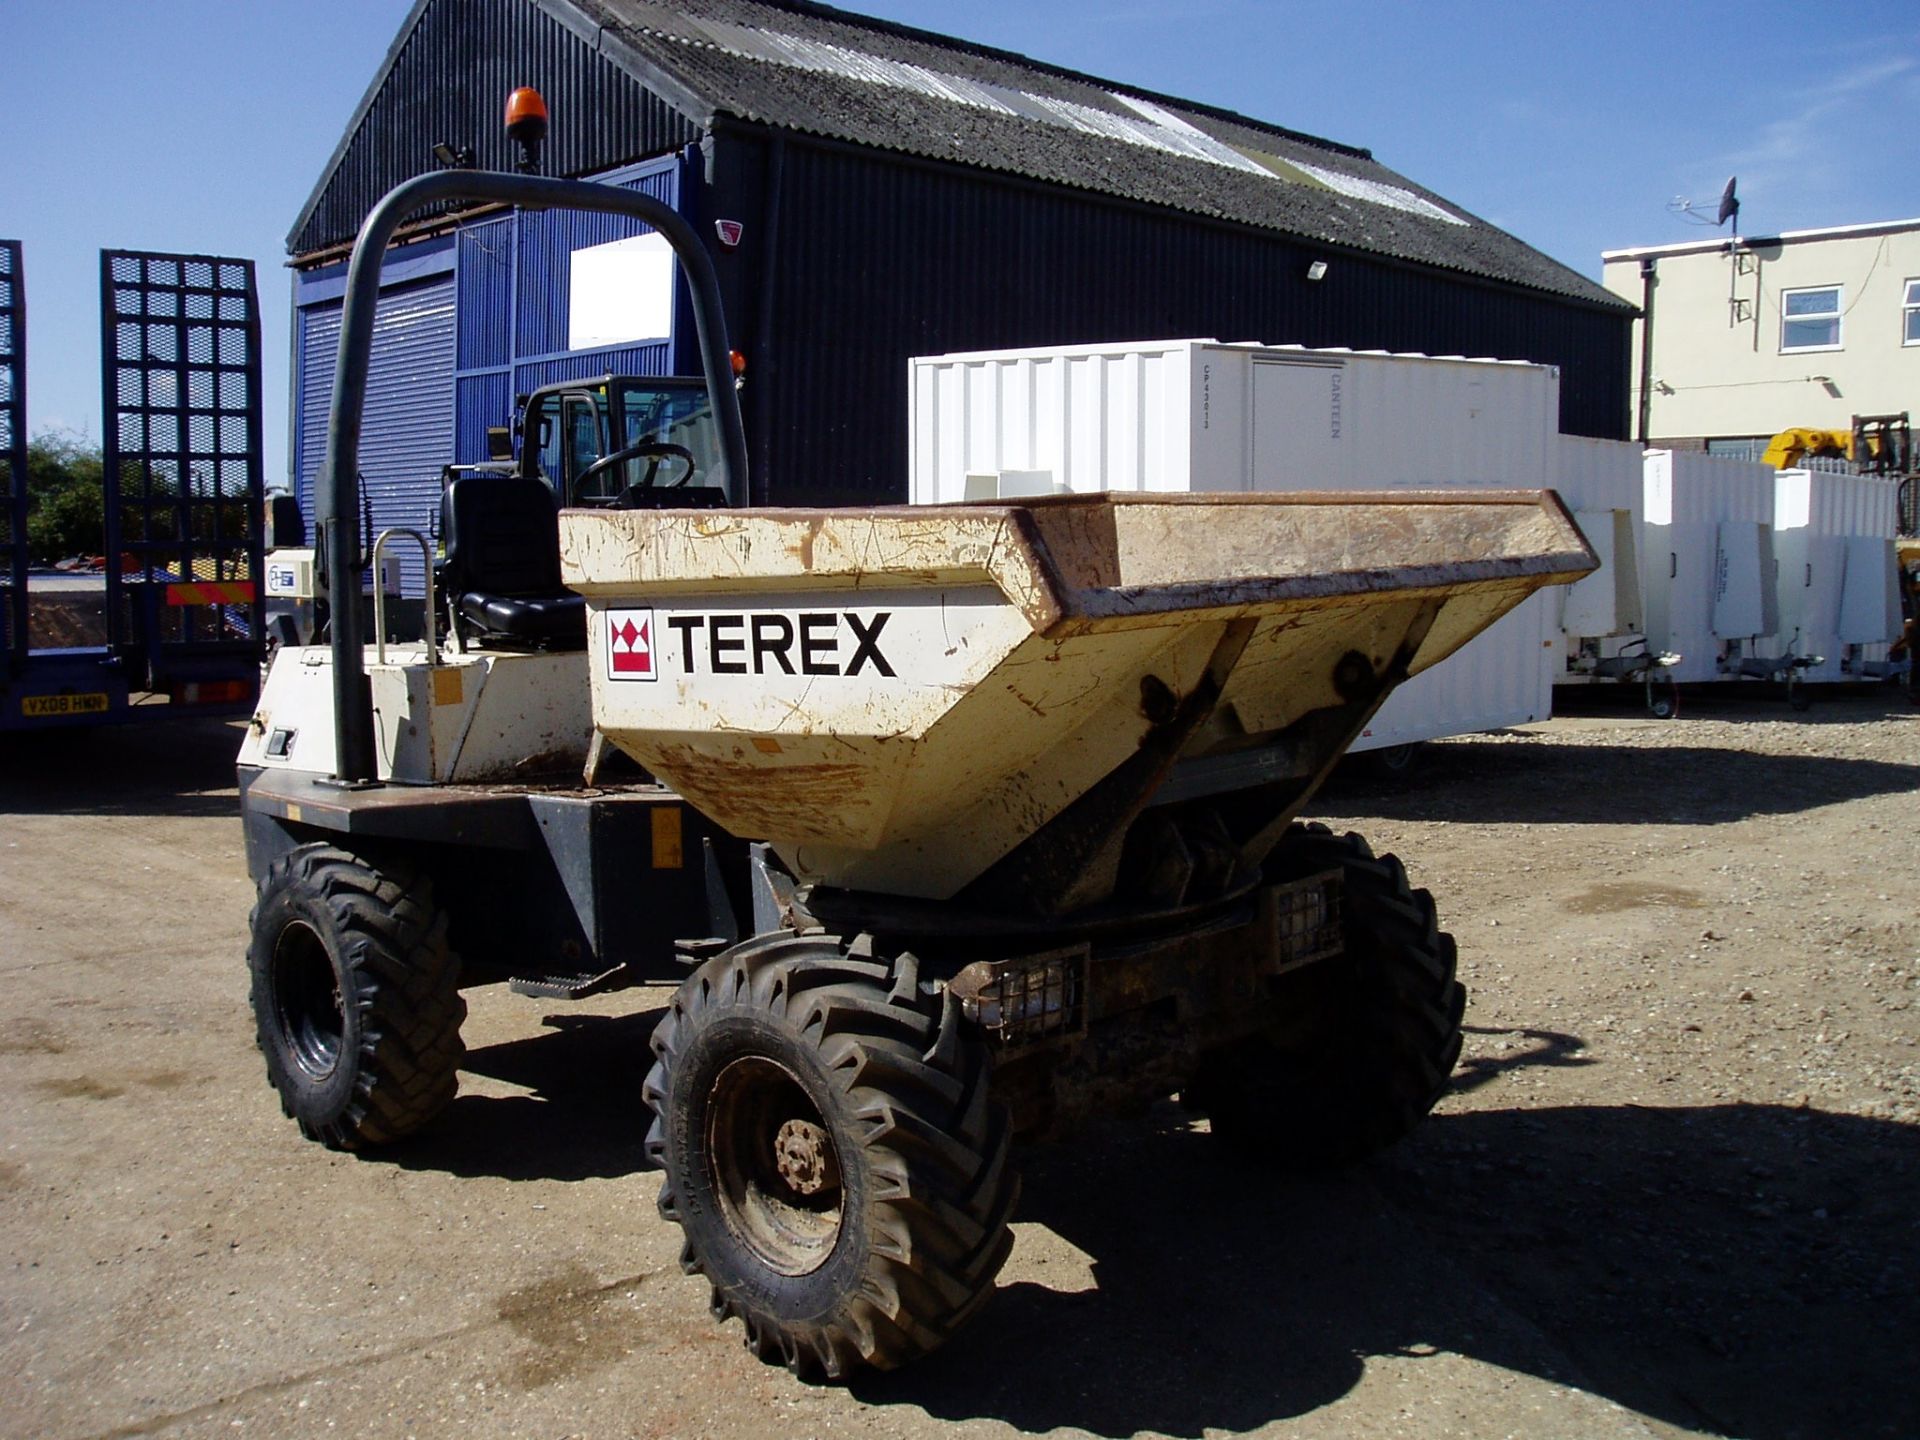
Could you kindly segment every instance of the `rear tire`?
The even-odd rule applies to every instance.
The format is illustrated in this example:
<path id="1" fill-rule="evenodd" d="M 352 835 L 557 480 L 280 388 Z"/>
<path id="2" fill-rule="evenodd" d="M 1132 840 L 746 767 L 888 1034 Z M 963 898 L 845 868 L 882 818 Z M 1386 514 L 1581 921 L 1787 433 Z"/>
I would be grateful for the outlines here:
<path id="1" fill-rule="evenodd" d="M 652 1039 L 656 1059 L 643 1092 L 656 1117 L 647 1138 L 648 1155 L 664 1170 L 659 1211 L 684 1229 L 682 1268 L 709 1279 L 716 1319 L 740 1318 L 749 1350 L 806 1378 L 844 1378 L 862 1367 L 893 1368 L 937 1348 L 984 1304 L 1012 1244 L 1009 1220 L 1018 1192 L 1006 1114 L 988 1098 L 990 1059 L 947 995 L 923 991 L 912 955 L 887 961 L 828 937 L 759 937 L 707 961 L 681 987 Z"/>
<path id="2" fill-rule="evenodd" d="M 1308 1172 L 1347 1166 L 1390 1146 L 1416 1127 L 1444 1092 L 1461 1049 L 1465 994 L 1457 979 L 1454 939 L 1439 929 L 1431 895 L 1409 887 L 1401 862 L 1392 856 L 1376 857 L 1360 835 L 1335 836 L 1322 825 L 1296 825 L 1268 863 L 1274 879 L 1290 879 L 1338 868 L 1343 876 L 1344 957 L 1316 964 L 1285 978 L 1280 998 L 1287 1012 L 1267 1033 L 1211 1055 L 1189 1091 L 1194 1106 L 1208 1114 L 1214 1134 L 1242 1157 L 1272 1168 Z"/>
<path id="3" fill-rule="evenodd" d="M 400 1139 L 430 1122 L 456 1095 L 465 1005 L 457 986 L 459 963 L 447 943 L 447 917 L 434 906 L 429 879 L 401 865 L 379 865 L 325 844 L 309 844 L 273 862 L 261 884 L 252 920 L 249 966 L 257 1040 L 283 1108 L 308 1138 L 351 1151 Z"/>

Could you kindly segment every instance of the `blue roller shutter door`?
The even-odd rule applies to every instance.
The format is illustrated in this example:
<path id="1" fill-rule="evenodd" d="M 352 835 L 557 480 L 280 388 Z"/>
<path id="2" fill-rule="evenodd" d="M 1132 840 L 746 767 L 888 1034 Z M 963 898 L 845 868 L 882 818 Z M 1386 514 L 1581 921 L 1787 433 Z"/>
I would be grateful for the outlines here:
<path id="1" fill-rule="evenodd" d="M 449 274 L 431 281 L 396 287 L 383 292 L 377 313 L 360 456 L 363 492 L 371 503 L 374 534 L 395 526 L 430 532 L 437 519 L 441 468 L 453 457 L 455 280 Z M 342 316 L 338 301 L 303 307 L 300 320 L 301 374 L 299 399 L 297 475 L 302 512 L 313 517 L 313 484 L 324 457 L 328 412 Z M 406 595 L 417 597 L 425 593 L 422 566 L 416 547 L 399 545 Z"/>

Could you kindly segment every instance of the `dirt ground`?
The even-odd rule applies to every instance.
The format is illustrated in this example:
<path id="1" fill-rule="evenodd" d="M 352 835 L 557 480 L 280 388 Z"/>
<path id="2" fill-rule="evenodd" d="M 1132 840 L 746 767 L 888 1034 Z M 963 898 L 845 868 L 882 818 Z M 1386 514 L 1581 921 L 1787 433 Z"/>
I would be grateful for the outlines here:
<path id="1" fill-rule="evenodd" d="M 815 1390 L 751 1360 L 675 1264 L 678 1233 L 657 1218 L 641 1152 L 644 1043 L 662 996 L 631 992 L 574 1007 L 476 991 L 460 1098 L 428 1136 L 388 1153 L 353 1159 L 304 1143 L 277 1109 L 252 1042 L 242 958 L 248 904 L 225 725 L 153 725 L 20 745 L 0 757 L 0 1426 L 7 1436 L 858 1436 L 1088 1432 L 1099 1436 L 1920 1436 L 1920 1058 L 1919 713 L 1890 691 L 1825 702 L 1803 717 L 1754 690 L 1662 723 L 1604 710 L 1511 734 L 1436 744 L 1404 787 L 1345 782 L 1321 798 L 1320 815 L 1402 854 L 1459 938 L 1472 1028 L 1453 1091 L 1416 1139 L 1347 1177 L 1286 1185 L 1236 1172 L 1174 1106 L 1023 1156 L 1027 1179 L 1014 1253 L 988 1312 L 947 1351 L 906 1372 Z"/>
<path id="2" fill-rule="evenodd" d="M 104 576 L 33 578 L 29 614 L 29 644 L 36 649 L 99 646 L 107 643 Z"/>

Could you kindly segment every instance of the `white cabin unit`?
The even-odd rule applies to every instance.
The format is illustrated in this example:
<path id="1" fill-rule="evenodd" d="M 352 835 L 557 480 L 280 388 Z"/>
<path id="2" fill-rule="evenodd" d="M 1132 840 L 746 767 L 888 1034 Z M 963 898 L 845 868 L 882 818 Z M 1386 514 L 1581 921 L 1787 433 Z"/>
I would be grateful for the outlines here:
<path id="1" fill-rule="evenodd" d="M 1584 683 L 1592 678 L 1593 664 L 1644 644 L 1645 629 L 1643 449 L 1632 443 L 1562 435 L 1558 437 L 1555 487 L 1601 559 L 1601 569 L 1557 593 L 1563 663 L 1557 683 Z"/>
<path id="2" fill-rule="evenodd" d="M 1553 486 L 1560 469 L 1559 374 L 1554 367 L 1516 362 L 1177 340 L 1101 346 L 1087 345 L 924 357 L 910 361 L 910 498 L 924 504 L 1066 492 L 1255 492 Z M 1532 597 L 1448 660 L 1397 689 L 1354 749 L 1375 749 L 1548 718 L 1554 676 L 1562 669 L 1561 595 L 1543 592 Z M 1581 601 L 1618 627 L 1635 607 L 1592 592 Z"/>
<path id="3" fill-rule="evenodd" d="M 1696 452 L 1649 450 L 1644 456 L 1646 612 L 1649 643 L 1682 656 L 1671 672 L 1676 682 L 1693 683 L 1727 678 L 1729 665 L 1761 652 L 1755 645 L 1777 629 L 1773 547 L 1774 471 L 1761 463 L 1721 459 Z"/>
<path id="4" fill-rule="evenodd" d="M 1779 629 L 1771 639 L 1775 654 L 1822 658 L 1820 664 L 1806 668 L 1802 678 L 1815 682 L 1868 678 L 1868 666 L 1886 662 L 1888 645 L 1901 634 L 1901 617 L 1894 540 L 1897 528 L 1898 482 L 1887 478 L 1793 468 L 1777 473 L 1774 519 Z"/>

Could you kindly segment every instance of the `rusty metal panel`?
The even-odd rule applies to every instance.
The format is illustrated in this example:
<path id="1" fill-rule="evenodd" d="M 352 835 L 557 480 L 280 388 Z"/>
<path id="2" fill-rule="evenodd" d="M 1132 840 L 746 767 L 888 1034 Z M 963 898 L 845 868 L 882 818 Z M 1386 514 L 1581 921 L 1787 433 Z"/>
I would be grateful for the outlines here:
<path id="1" fill-rule="evenodd" d="M 950 896 L 1137 753 L 1155 721 L 1143 685 L 1180 697 L 1219 681 L 1221 704 L 1248 734 L 1274 732 L 1343 701 L 1342 666 L 1360 665 L 1377 681 L 1407 652 L 1416 670 L 1435 663 L 1537 588 L 1586 574 L 1594 560 L 1567 512 L 1546 492 L 1481 491 L 1330 495 L 1068 497 L 1010 505 L 762 512 L 566 511 L 561 518 L 563 576 L 587 597 L 594 720 L 598 729 L 733 833 L 770 840 L 799 878 L 936 899 Z M 1223 681 L 1208 679 L 1228 629 L 1254 627 Z"/>

